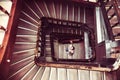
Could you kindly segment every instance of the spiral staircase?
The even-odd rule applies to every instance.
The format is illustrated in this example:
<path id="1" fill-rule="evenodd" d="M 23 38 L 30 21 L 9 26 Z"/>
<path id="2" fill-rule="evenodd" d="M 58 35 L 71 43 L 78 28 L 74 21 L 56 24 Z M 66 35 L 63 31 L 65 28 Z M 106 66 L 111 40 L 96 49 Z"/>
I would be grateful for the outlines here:
<path id="1" fill-rule="evenodd" d="M 13 48 L 9 54 L 9 49 L 8 51 L 9 55 L 6 55 L 5 59 L 10 60 L 10 62 L 5 63 L 1 65 L 6 66 L 8 67 L 6 68 L 10 70 L 4 70 L 7 71 L 2 73 L 5 73 L 4 77 L 1 77 L 2 80 L 119 80 L 120 78 L 118 77 L 119 69 L 118 70 L 118 71 L 109 72 L 109 69 L 103 68 L 99 70 L 95 69 L 96 70 L 91 70 L 88 66 L 87 70 L 86 68 L 81 69 L 77 67 L 77 68 L 68 67 L 64 67 L 48 66 L 40 66 L 35 63 L 34 59 L 36 55 L 39 55 L 36 48 L 37 46 L 36 47 L 38 40 L 38 33 L 40 25 L 40 21 L 41 17 L 50 17 L 52 18 L 65 20 L 79 22 L 87 23 L 95 32 L 95 16 L 94 10 L 95 12 L 95 7 L 99 5 L 99 4 L 87 1 L 83 1 L 75 0 L 72 1 L 68 0 L 66 2 L 63 0 L 31 0 L 33 1 L 27 0 L 23 0 L 21 3 L 22 5 L 18 12 L 20 12 L 20 13 L 16 22 L 15 26 L 18 26 L 14 29 L 16 33 L 14 35 L 14 31 L 12 31 L 12 32 L 15 37 L 14 36 L 13 38 L 13 42 L 8 44 L 13 44 L 11 43 L 15 44 L 9 47 L 13 47 Z M 109 4 L 109 1 L 110 0 L 106 0 L 108 1 L 104 6 L 100 6 L 105 9 L 101 9 L 108 12 L 108 14 L 105 14 L 110 21 L 107 21 L 105 20 L 106 23 L 109 23 L 111 28 L 108 28 L 108 30 L 111 30 L 112 29 L 113 32 L 108 35 L 113 35 L 114 33 L 114 37 L 110 37 L 110 39 L 114 39 L 117 41 L 119 41 L 120 23 L 120 17 L 118 17 L 120 12 L 116 12 L 111 14 L 114 10 L 112 10 L 113 8 L 118 9 L 120 9 L 114 5 Z M 116 57 L 116 52 L 113 52 L 113 55 L 115 59 Z M 118 52 L 117 52 L 119 55 L 119 47 L 117 47 Z M 115 10 L 116 11 L 120 11 L 120 10 Z M 3 68 L 1 68 L 1 72 Z M 114 48 L 115 50 L 117 49 L 115 48 Z M 119 5 L 120 7 L 120 2 Z M 109 11 L 111 10 L 112 12 Z M 117 13 L 119 14 L 114 14 Z M 2 76 L 3 76 L 3 75 L 0 74 Z"/>

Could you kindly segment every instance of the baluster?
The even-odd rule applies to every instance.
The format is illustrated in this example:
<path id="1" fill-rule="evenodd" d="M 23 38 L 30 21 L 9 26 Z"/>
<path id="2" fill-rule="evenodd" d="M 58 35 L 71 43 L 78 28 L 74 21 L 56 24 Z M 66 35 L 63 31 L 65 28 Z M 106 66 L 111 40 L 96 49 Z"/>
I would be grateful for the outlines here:
<path id="1" fill-rule="evenodd" d="M 116 14 L 114 12 L 109 18 L 110 21 Z"/>
<path id="2" fill-rule="evenodd" d="M 0 6 L 0 10 L 9 16 L 10 15 L 7 10 L 2 7 L 3 6 Z"/>
<path id="3" fill-rule="evenodd" d="M 107 10 L 107 14 L 113 7 L 113 5 L 111 5 Z"/>
<path id="4" fill-rule="evenodd" d="M 114 7 L 115 13 L 116 13 L 119 24 L 120 24 L 120 12 L 119 5 L 117 0 L 112 0 L 112 3 Z"/>
<path id="5" fill-rule="evenodd" d="M 0 24 L 0 29 L 4 31 L 6 31 L 6 29 L 2 26 Z"/>

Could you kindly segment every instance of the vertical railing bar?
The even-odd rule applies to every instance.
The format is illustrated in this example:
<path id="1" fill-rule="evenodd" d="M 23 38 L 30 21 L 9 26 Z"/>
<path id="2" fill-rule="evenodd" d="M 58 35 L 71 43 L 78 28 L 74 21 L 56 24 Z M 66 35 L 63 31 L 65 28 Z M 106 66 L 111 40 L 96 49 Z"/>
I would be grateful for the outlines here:
<path id="1" fill-rule="evenodd" d="M 74 16 L 74 4 L 73 7 L 72 12 L 73 10 L 72 15 L 73 13 L 72 17 L 73 15 L 72 20 L 75 21 L 74 18 L 75 14 Z"/>
<path id="2" fill-rule="evenodd" d="M 43 67 L 40 67 L 32 79 L 33 80 L 35 80 L 36 76 L 38 75 Z"/>
<path id="3" fill-rule="evenodd" d="M 84 6 L 84 23 L 86 23 L 86 8 Z"/>
<path id="4" fill-rule="evenodd" d="M 55 17 L 56 19 L 57 16 L 56 15 L 55 4 L 53 1 L 53 9 Z"/>
<path id="5" fill-rule="evenodd" d="M 43 3 L 45 7 L 48 14 L 48 17 L 52 17 L 50 15 L 50 13 L 48 9 L 47 5 L 45 1 L 43 1 Z"/>
<path id="6" fill-rule="evenodd" d="M 60 18 L 61 20 L 62 12 L 62 3 L 60 3 Z"/>
<path id="7" fill-rule="evenodd" d="M 35 13 L 37 12 L 33 12 L 35 11 L 26 3 L 25 4 L 35 16 L 40 19 L 40 17 Z"/>
<path id="8" fill-rule="evenodd" d="M 69 8 L 67 3 L 67 13 L 66 18 L 68 21 L 68 13 L 69 15 L 68 11 L 68 7 Z"/>
<path id="9" fill-rule="evenodd" d="M 36 6 L 42 15 L 43 16 L 45 16 L 42 11 L 41 9 L 35 1 L 33 0 Z"/>
<path id="10" fill-rule="evenodd" d="M 80 13 L 80 7 L 78 7 L 78 22 L 80 22 L 80 16 L 81 18 Z"/>
<path id="11" fill-rule="evenodd" d="M 38 25 L 38 22 L 33 18 L 25 12 L 23 11 L 21 12 L 33 21 L 37 23 Z"/>
<path id="12" fill-rule="evenodd" d="M 19 80 L 24 80 L 25 77 L 37 66 L 36 65 L 32 66 L 32 68 Z"/>

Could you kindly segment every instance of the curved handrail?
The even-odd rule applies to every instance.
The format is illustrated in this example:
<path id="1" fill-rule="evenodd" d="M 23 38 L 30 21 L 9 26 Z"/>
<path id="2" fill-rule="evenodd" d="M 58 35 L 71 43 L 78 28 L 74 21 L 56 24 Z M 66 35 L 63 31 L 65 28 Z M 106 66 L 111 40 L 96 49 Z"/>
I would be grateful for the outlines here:
<path id="1" fill-rule="evenodd" d="M 41 51 L 41 53 L 39 57 L 44 57 L 45 55 L 45 51 L 44 53 L 45 49 L 45 43 L 46 45 L 45 40 L 45 36 L 47 35 L 51 35 L 53 32 L 55 35 L 54 31 L 52 32 L 49 30 L 47 29 L 52 29 L 54 28 L 59 29 L 63 28 L 62 29 L 72 30 L 76 29 L 74 30 L 78 30 L 81 31 L 77 34 L 84 36 L 85 37 L 84 40 L 85 45 L 88 47 L 88 46 L 91 47 L 92 52 L 91 55 L 93 55 L 89 57 L 91 58 L 89 59 L 82 60 L 80 58 L 79 61 L 93 61 L 95 58 L 95 44 L 94 39 L 95 41 L 94 36 L 95 38 L 93 31 L 93 29 L 87 26 L 87 24 L 80 22 L 70 21 L 57 19 L 48 17 L 42 17 L 41 20 L 41 26 L 38 31 L 39 31 L 38 34 L 38 39 L 36 48 L 38 49 L 38 46 L 41 50 L 37 52 L 39 53 Z M 56 32 L 59 34 L 60 37 L 60 34 L 65 36 L 64 37 L 68 35 L 70 36 L 70 35 L 72 36 L 73 34 L 72 33 L 66 34 L 65 33 L 67 32 Z M 53 45 L 52 47 L 51 45 L 51 55 L 54 56 Z M 88 36 L 89 40 L 86 39 L 84 31 L 85 32 L 89 35 Z M 85 48 L 86 52 L 88 49 Z M 50 31 L 49 33 L 45 33 L 49 31 Z M 72 61 L 78 61 L 76 60 L 72 59 L 74 60 Z M 52 39 L 51 40 L 52 36 L 50 39 L 50 42 Z M 86 54 L 88 54 L 87 51 Z M 36 56 L 38 55 L 37 53 Z M 40 37 L 41 35 L 41 39 Z M 52 41 L 51 44 L 52 45 L 52 43 Z M 89 42 L 89 46 L 88 44 Z M 40 39 L 42 40 L 39 40 Z M 42 45 L 39 45 L 40 44 Z"/>

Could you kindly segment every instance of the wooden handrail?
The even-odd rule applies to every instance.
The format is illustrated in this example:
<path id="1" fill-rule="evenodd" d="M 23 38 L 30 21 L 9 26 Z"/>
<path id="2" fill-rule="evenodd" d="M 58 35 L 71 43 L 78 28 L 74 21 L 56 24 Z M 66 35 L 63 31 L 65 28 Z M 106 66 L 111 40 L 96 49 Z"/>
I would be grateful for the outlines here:
<path id="1" fill-rule="evenodd" d="M 98 71 L 102 71 L 109 72 L 114 71 L 118 69 L 119 69 L 120 58 L 119 58 L 112 64 L 114 65 L 107 66 L 103 66 L 101 63 L 97 62 L 90 62 L 86 63 L 82 62 L 84 63 L 80 62 L 82 63 L 78 62 L 80 63 L 74 63 L 76 62 L 72 63 L 74 62 L 69 63 L 65 62 L 67 63 L 57 62 L 49 62 L 37 61 L 35 58 L 35 61 L 36 65 L 46 67 L 50 67 L 61 68 L 65 68 L 78 69 L 89 70 Z"/>
<path id="2" fill-rule="evenodd" d="M 4 47 L 0 49 L 0 63 L 1 63 L 6 50 L 9 38 L 11 29 L 12 27 L 13 19 L 14 15 L 13 15 L 15 11 L 15 7 L 12 3 L 12 8 L 11 13 L 12 15 L 9 19 L 7 27 L 8 31 L 4 36 L 3 43 L 2 44 Z M 4 10 L 3 9 L 1 6 L 0 9 Z M 15 4 L 15 3 L 14 2 L 14 4 Z"/>
<path id="3" fill-rule="evenodd" d="M 13 0 L 12 6 L 10 14 L 11 15 L 8 21 L 7 30 L 7 32 L 5 34 L 2 45 L 3 46 L 0 50 L 0 75 L 1 79 L 6 80 L 6 79 L 8 75 L 9 68 L 11 60 L 11 58 L 12 54 L 11 54 L 13 50 L 14 45 L 12 44 L 14 44 L 17 31 L 17 27 L 19 19 L 18 19 L 20 14 L 21 8 L 22 7 L 21 4 L 22 4 L 22 0 Z"/>
<path id="4" fill-rule="evenodd" d="M 41 63 L 36 63 L 36 65 L 46 67 L 50 67 L 61 68 L 65 68 L 78 69 L 89 70 L 98 71 L 102 71 L 109 72 L 113 70 L 111 68 L 103 67 L 99 66 L 99 63 L 98 66 L 94 66 L 87 64 L 89 65 L 85 64 L 85 65 L 81 63 L 82 64 L 69 64 L 65 63 L 67 64 L 60 63 L 46 62 L 42 63 L 44 62 L 39 62 Z"/>
<path id="5" fill-rule="evenodd" d="M 2 61 L 5 56 L 6 53 L 8 55 L 6 56 L 7 58 L 10 53 L 10 46 L 12 49 L 11 45 L 12 47 L 11 43 L 12 45 L 12 39 L 11 41 L 9 40 L 15 36 L 12 35 L 16 33 L 14 32 L 17 30 L 13 30 L 14 28 L 13 27 L 13 23 L 15 20 L 15 15 L 17 3 L 19 0 L 13 0 L 12 6 L 10 14 L 11 16 L 9 18 L 7 28 L 6 27 L 7 32 L 5 33 L 2 45 L 3 46 L 0 50 L 0 65 Z M 20 1 L 21 1 L 22 0 L 20 0 Z M 14 24 L 15 24 L 15 23 L 14 22 Z M 15 26 L 14 25 L 14 27 L 15 27 Z M 13 32 L 12 33 L 12 31 L 13 31 Z"/>
<path id="6" fill-rule="evenodd" d="M 78 3 L 81 3 L 82 5 L 86 4 L 92 6 L 98 6 L 97 0 L 96 2 L 92 2 L 89 0 L 70 0 Z"/>

